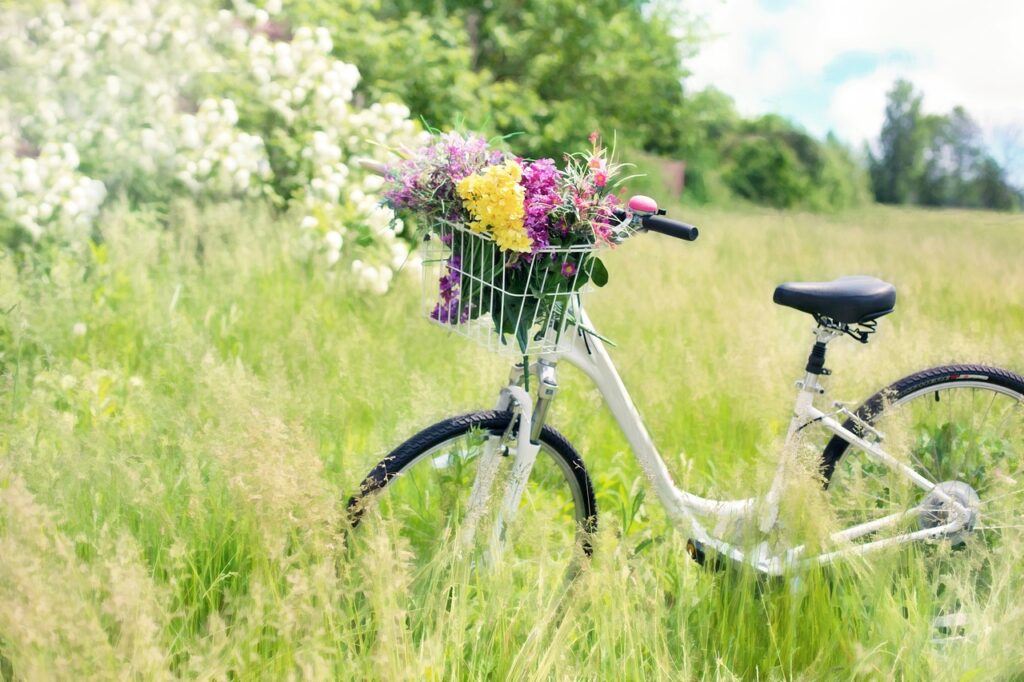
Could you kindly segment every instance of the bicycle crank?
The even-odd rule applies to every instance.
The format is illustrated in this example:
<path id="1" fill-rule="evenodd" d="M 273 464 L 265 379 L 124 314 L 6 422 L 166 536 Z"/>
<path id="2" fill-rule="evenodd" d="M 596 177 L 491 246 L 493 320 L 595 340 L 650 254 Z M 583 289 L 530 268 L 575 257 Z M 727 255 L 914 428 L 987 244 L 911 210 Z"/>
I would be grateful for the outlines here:
<path id="1" fill-rule="evenodd" d="M 973 487 L 961 481 L 946 481 L 936 485 L 934 490 L 927 495 L 920 505 L 919 527 L 923 529 L 934 528 L 948 524 L 956 519 L 957 511 L 951 502 L 935 491 L 940 491 L 960 505 L 968 510 L 968 520 L 945 536 L 955 545 L 962 544 L 968 534 L 972 532 L 977 524 L 980 499 Z"/>

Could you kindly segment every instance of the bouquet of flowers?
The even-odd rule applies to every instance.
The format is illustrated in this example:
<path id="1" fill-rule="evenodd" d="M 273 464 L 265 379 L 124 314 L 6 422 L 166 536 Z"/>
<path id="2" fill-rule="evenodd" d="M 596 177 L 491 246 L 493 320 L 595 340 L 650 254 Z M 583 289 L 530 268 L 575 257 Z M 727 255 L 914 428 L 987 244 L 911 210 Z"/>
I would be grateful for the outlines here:
<path id="1" fill-rule="evenodd" d="M 492 148 L 482 137 L 451 133 L 435 136 L 429 144 L 387 168 L 384 201 L 397 211 L 405 210 L 419 217 L 440 244 L 438 294 L 429 316 L 442 325 L 460 327 L 489 314 L 497 338 L 505 347 L 513 336 L 519 352 L 555 350 L 542 344 L 544 338 L 557 338 L 573 314 L 573 298 L 589 281 L 600 287 L 607 282 L 607 271 L 593 251 L 622 242 L 630 234 L 629 223 L 615 216 L 621 201 L 612 193 L 624 165 L 615 163 L 594 132 L 589 151 L 565 156 L 565 167 L 560 170 L 552 159 L 526 160 Z"/>

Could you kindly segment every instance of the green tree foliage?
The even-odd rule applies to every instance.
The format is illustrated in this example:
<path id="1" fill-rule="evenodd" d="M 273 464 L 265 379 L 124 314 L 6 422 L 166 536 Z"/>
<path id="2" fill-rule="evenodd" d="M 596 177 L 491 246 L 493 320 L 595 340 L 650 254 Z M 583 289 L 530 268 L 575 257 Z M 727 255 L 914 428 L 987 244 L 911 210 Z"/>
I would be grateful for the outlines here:
<path id="1" fill-rule="evenodd" d="M 865 176 L 848 150 L 831 134 L 823 144 L 785 119 L 776 115 L 767 115 L 758 119 L 742 123 L 736 132 L 724 139 L 726 162 L 724 180 L 735 193 L 754 202 L 781 208 L 801 206 L 822 210 L 849 207 L 863 202 L 866 194 Z"/>
<path id="2" fill-rule="evenodd" d="M 921 121 L 921 96 L 908 81 L 898 80 L 888 94 L 884 121 L 879 140 L 878 156 L 869 150 L 869 165 L 872 187 L 876 200 L 882 203 L 901 204 L 916 200 L 916 183 L 920 174 L 926 130 Z"/>
<path id="3" fill-rule="evenodd" d="M 739 140 L 732 153 L 732 165 L 725 174 L 725 179 L 731 188 L 744 198 L 781 208 L 788 208 L 797 204 L 806 195 L 808 179 L 797 156 L 781 137 L 754 135 Z"/>
<path id="4" fill-rule="evenodd" d="M 414 114 L 435 125 L 451 125 L 461 120 L 475 126 L 485 124 L 491 116 L 488 101 L 492 95 L 493 79 L 474 68 L 474 53 L 462 16 L 429 12 L 429 3 L 418 3 L 428 12 L 414 11 L 396 12 L 394 5 L 386 0 L 294 0 L 285 3 L 286 14 L 297 24 L 326 26 L 334 37 L 334 55 L 357 65 L 362 77 L 360 87 L 370 101 L 401 100 Z"/>
<path id="5" fill-rule="evenodd" d="M 1024 193 L 1012 187 L 1007 178 L 1005 170 L 993 158 L 986 156 L 980 162 L 975 180 L 975 188 L 980 206 L 1000 210 L 1011 210 L 1018 209 L 1024 202 Z"/>
<path id="6" fill-rule="evenodd" d="M 680 133 L 674 114 L 682 104 L 682 57 L 691 42 L 675 38 L 672 24 L 685 18 L 662 11 L 641 10 L 642 3 L 623 3 L 612 0 L 579 3 L 574 0 L 527 0 L 523 2 L 470 3 L 457 0 L 383 2 L 355 0 L 327 4 L 321 0 L 297 0 L 286 7 L 294 18 L 331 27 L 338 56 L 359 65 L 371 99 L 396 96 L 434 127 L 462 125 L 501 134 L 523 134 L 511 144 L 515 150 L 528 155 L 555 155 L 584 141 L 593 128 L 617 132 L 625 143 L 652 151 L 669 152 L 679 149 Z"/>
<path id="7" fill-rule="evenodd" d="M 764 205 L 833 209 L 855 204 L 867 197 L 865 178 L 850 153 L 835 140 L 819 141 L 777 116 L 746 121 L 736 112 L 732 99 L 712 88 L 688 93 L 684 87 L 685 60 L 696 48 L 692 18 L 664 2 L 608 0 L 497 0 L 487 3 L 465 0 L 291 0 L 285 10 L 297 22 L 327 26 L 335 37 L 335 55 L 361 67 L 361 87 L 370 100 L 400 99 L 429 124 L 438 128 L 465 127 L 496 135 L 508 135 L 511 150 L 526 156 L 559 156 L 567 149 L 579 148 L 594 128 L 616 138 L 620 146 L 686 162 L 686 197 L 699 202 L 725 200 L 736 195 Z"/>
<path id="8" fill-rule="evenodd" d="M 886 118 L 879 141 L 879 155 L 870 157 L 870 172 L 875 198 L 882 203 L 914 203 L 935 207 L 952 206 L 1011 210 L 1020 206 L 1022 193 L 1011 185 L 1004 168 L 986 152 L 980 127 L 963 107 L 958 106 L 946 115 L 921 115 L 921 97 L 907 81 L 898 81 L 890 92 L 886 110 Z"/>
<path id="9" fill-rule="evenodd" d="M 658 12 L 642 13 L 639 3 L 623 3 L 616 0 L 595 0 L 584 4 L 573 0 L 528 0 L 524 2 L 497 2 L 468 16 L 479 16 L 479 67 L 489 69 L 498 82 L 513 81 L 536 93 L 543 105 L 537 118 L 542 130 L 540 144 L 527 140 L 531 152 L 553 155 L 582 140 L 594 126 L 617 133 L 628 144 L 654 152 L 670 153 L 679 149 L 680 133 L 673 116 L 683 102 L 681 50 L 686 46 L 671 34 L 669 17 Z"/>

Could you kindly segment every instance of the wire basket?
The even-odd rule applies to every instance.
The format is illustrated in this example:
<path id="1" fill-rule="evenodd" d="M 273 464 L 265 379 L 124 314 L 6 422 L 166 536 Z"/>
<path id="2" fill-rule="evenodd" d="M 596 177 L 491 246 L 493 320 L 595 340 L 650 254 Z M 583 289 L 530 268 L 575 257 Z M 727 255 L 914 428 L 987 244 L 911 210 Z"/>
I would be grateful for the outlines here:
<path id="1" fill-rule="evenodd" d="M 431 321 L 496 353 L 514 356 L 568 352 L 572 340 L 565 330 L 576 318 L 581 296 L 586 293 L 597 261 L 592 256 L 593 244 L 543 247 L 531 255 L 500 250 L 497 243 L 487 234 L 475 232 L 460 224 L 439 221 L 427 237 L 424 250 L 423 289 L 427 314 Z"/>

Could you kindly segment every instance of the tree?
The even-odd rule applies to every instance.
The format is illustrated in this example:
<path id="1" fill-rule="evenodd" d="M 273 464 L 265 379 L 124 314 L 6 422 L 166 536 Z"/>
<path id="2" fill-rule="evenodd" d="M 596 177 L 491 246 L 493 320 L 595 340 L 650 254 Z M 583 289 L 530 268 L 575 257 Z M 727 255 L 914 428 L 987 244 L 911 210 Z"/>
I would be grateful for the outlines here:
<path id="1" fill-rule="evenodd" d="M 780 208 L 789 208 L 798 204 L 807 196 L 809 189 L 809 178 L 798 157 L 781 136 L 753 134 L 741 140 L 731 153 L 732 163 L 724 178 L 731 188 L 739 195 L 752 201 Z"/>
<path id="2" fill-rule="evenodd" d="M 600 129 L 608 140 L 615 134 L 626 145 L 658 153 L 677 153 L 684 133 L 676 118 L 683 101 L 683 60 L 691 51 L 687 16 L 661 3 L 611 0 L 519 0 L 482 3 L 468 0 L 292 0 L 287 9 L 295 20 L 327 26 L 333 31 L 337 55 L 359 65 L 364 76 L 363 85 L 372 99 L 383 99 L 387 94 L 400 99 L 432 126 L 447 128 L 460 125 L 492 134 L 517 134 L 508 141 L 513 151 L 530 156 L 560 156 L 564 151 L 584 145 L 591 130 Z"/>
<path id="3" fill-rule="evenodd" d="M 801 206 L 818 210 L 833 210 L 862 203 L 867 194 L 864 174 L 848 150 L 831 135 L 823 143 L 781 116 L 770 114 L 740 124 L 737 131 L 723 146 L 722 158 L 725 169 L 723 180 L 737 194 L 752 201 L 781 208 Z"/>
<path id="4" fill-rule="evenodd" d="M 888 94 L 884 121 L 878 144 L 878 157 L 869 150 L 869 168 L 873 192 L 877 201 L 892 204 L 904 204 L 915 200 L 915 187 L 920 171 L 924 147 L 924 129 L 921 123 L 921 95 L 915 91 L 911 83 L 902 79 L 897 81 Z"/>
<path id="5" fill-rule="evenodd" d="M 362 76 L 360 91 L 371 100 L 399 99 L 430 125 L 442 129 L 461 127 L 490 135 L 505 135 L 508 148 L 526 157 L 550 156 L 559 159 L 564 152 L 582 148 L 591 130 L 600 129 L 609 144 L 614 133 L 620 149 L 644 151 L 686 162 L 687 198 L 727 200 L 733 193 L 770 205 L 836 209 L 863 195 L 861 175 L 847 165 L 853 160 L 846 150 L 827 146 L 778 116 L 744 121 L 729 98 L 713 88 L 689 93 L 683 86 L 686 59 L 696 49 L 692 18 L 675 4 L 658 0 L 492 0 L 288 0 L 285 14 L 296 24 L 325 25 L 333 34 L 335 55 L 359 66 Z M 777 168 L 782 176 L 771 177 L 771 168 Z"/>
<path id="6" fill-rule="evenodd" d="M 1016 192 L 1009 183 L 1005 169 L 992 157 L 986 154 L 980 128 L 964 108 L 957 106 L 947 115 L 934 115 L 925 117 L 922 122 L 928 141 L 925 151 L 921 175 L 918 179 L 917 199 L 920 204 L 932 206 L 953 206 L 1010 210 L 1016 206 Z"/>
<path id="7" fill-rule="evenodd" d="M 922 124 L 927 142 L 923 154 L 921 173 L 917 180 L 916 202 L 928 206 L 948 206 L 956 204 L 956 192 L 953 184 L 955 164 L 953 150 L 953 143 L 948 118 L 942 115 L 930 115 L 922 118 Z"/>
<path id="8" fill-rule="evenodd" d="M 981 162 L 978 167 L 977 175 L 974 181 L 976 195 L 981 206 L 987 208 L 999 210 L 1013 210 L 1019 208 L 1022 198 L 1021 193 L 1013 188 L 1007 180 L 1005 170 L 992 158 L 986 156 Z"/>

